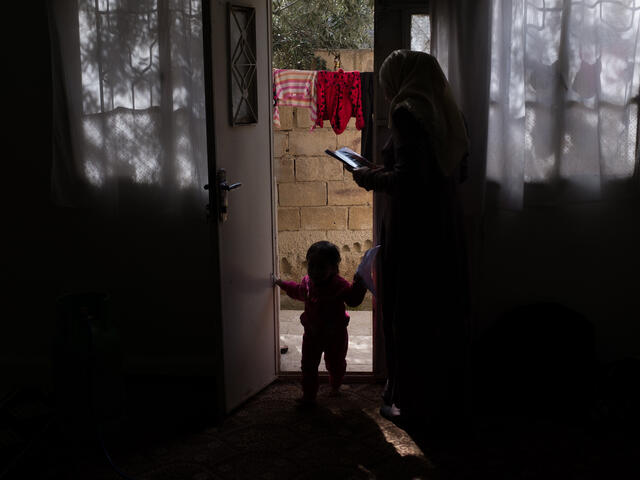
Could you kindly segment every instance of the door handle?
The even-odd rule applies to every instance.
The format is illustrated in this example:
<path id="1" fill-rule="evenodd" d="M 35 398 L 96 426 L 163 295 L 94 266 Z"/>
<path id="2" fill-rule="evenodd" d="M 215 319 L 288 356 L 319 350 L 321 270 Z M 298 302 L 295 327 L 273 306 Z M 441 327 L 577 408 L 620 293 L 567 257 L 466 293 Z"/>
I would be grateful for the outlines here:
<path id="1" fill-rule="evenodd" d="M 240 182 L 229 185 L 225 182 L 221 183 L 220 186 L 221 190 L 230 191 L 239 187 L 242 186 L 242 182 L 241 184 Z"/>
<path id="2" fill-rule="evenodd" d="M 226 222 L 228 215 L 228 192 L 236 189 L 243 185 L 239 182 L 229 185 L 226 180 L 226 170 L 221 168 L 216 173 L 216 177 L 218 188 L 218 216 L 220 222 Z"/>

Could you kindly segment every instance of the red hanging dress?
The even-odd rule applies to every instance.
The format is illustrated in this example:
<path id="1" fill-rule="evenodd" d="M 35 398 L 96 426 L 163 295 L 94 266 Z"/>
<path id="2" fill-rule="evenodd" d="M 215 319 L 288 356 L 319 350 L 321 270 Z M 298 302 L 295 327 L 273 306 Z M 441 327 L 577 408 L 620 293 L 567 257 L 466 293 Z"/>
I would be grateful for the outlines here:
<path id="1" fill-rule="evenodd" d="M 361 90 L 360 73 L 356 71 L 346 72 L 340 68 L 338 71 L 318 71 L 316 83 L 317 105 L 317 115 L 315 126 L 323 127 L 323 120 L 329 120 L 335 133 L 340 134 L 344 131 L 351 117 L 356 116 L 356 129 L 361 130 L 364 125 L 364 120 L 361 99 Z"/>

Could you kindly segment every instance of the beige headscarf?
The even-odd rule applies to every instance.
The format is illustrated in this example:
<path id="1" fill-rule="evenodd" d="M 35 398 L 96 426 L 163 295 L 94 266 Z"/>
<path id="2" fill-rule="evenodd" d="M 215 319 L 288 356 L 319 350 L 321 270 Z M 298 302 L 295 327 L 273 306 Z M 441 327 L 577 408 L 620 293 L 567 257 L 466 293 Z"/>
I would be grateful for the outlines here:
<path id="1" fill-rule="evenodd" d="M 393 126 L 392 121 L 394 113 L 400 108 L 404 108 L 410 112 L 429 136 L 440 167 L 445 176 L 451 175 L 469 150 L 469 142 L 462 115 L 453 97 L 449 83 L 435 57 L 427 53 L 405 50 L 396 50 L 385 59 L 380 70 L 380 83 L 386 96 L 390 99 L 389 120 L 389 127 Z"/>

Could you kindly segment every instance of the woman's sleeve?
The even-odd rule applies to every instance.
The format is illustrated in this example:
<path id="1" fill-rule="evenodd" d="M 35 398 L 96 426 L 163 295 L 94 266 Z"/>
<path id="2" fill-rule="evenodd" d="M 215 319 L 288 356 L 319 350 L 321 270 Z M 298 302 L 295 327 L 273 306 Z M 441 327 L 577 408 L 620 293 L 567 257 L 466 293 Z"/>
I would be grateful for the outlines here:
<path id="1" fill-rule="evenodd" d="M 394 123 L 396 127 L 394 131 L 394 152 L 395 160 L 392 168 L 377 168 L 364 171 L 361 175 L 357 183 L 365 189 L 394 194 L 406 188 L 415 188 L 416 180 L 422 178 L 426 169 L 423 164 L 426 160 L 422 146 L 424 133 L 420 130 L 412 116 L 404 110 L 400 110 L 394 117 Z"/>
<path id="2" fill-rule="evenodd" d="M 305 301 L 306 297 L 306 287 L 303 283 L 299 283 L 288 281 L 283 281 L 280 287 L 290 297 L 296 300 Z"/>
<path id="3" fill-rule="evenodd" d="M 366 189 L 368 191 L 373 190 L 377 192 L 390 192 L 393 181 L 393 171 L 379 167 L 378 168 L 366 169 L 361 173 L 359 177 L 355 178 L 356 183 L 361 187 Z"/>

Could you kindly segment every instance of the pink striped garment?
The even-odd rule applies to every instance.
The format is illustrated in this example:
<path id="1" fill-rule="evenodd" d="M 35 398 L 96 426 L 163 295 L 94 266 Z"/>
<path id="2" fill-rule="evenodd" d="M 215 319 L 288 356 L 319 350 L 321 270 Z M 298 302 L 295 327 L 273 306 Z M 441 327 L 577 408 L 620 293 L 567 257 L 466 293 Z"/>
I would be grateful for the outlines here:
<path id="1" fill-rule="evenodd" d="M 274 99 L 273 120 L 275 126 L 280 128 L 280 119 L 278 107 L 283 106 L 288 106 L 308 108 L 312 129 L 315 126 L 317 114 L 316 97 L 316 87 L 315 89 L 317 71 L 287 69 L 273 69 L 273 95 Z"/>

